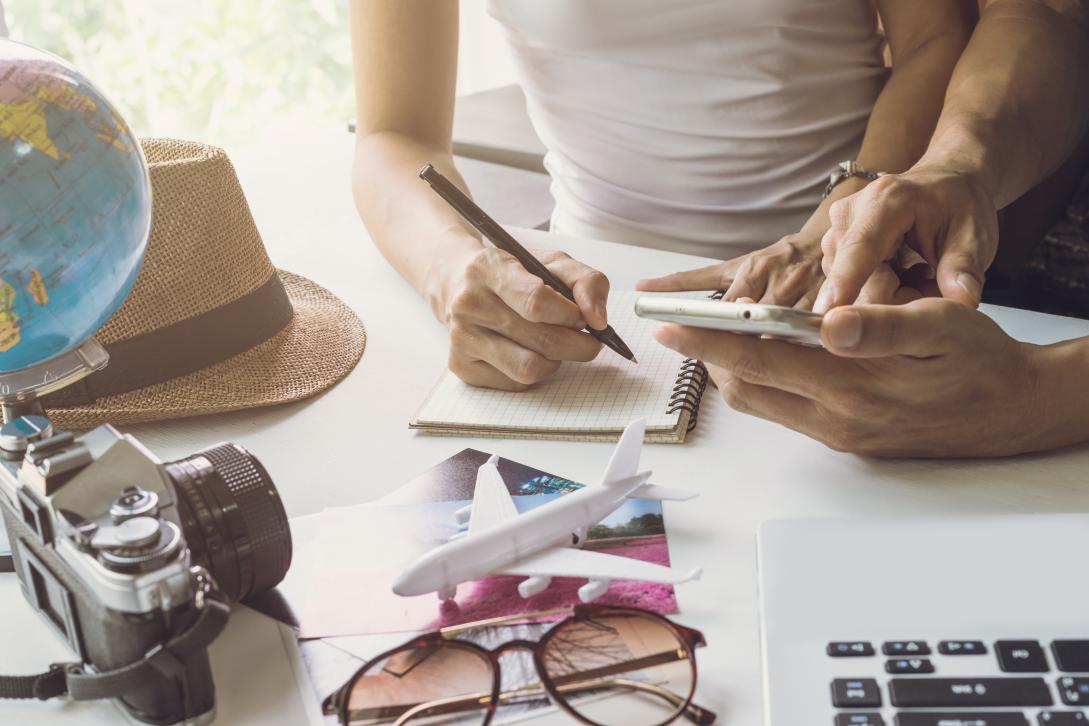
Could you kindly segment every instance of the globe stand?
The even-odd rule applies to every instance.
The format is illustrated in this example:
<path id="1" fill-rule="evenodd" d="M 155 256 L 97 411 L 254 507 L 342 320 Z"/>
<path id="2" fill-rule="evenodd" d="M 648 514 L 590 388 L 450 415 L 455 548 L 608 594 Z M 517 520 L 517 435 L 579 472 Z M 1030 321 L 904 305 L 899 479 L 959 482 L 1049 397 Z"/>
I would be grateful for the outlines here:
<path id="1" fill-rule="evenodd" d="M 37 364 L 10 372 L 0 372 L 0 404 L 4 423 L 25 415 L 42 415 L 44 410 L 39 398 L 71 384 L 104 367 L 110 359 L 106 351 L 94 338 L 89 338 L 77 348 Z"/>

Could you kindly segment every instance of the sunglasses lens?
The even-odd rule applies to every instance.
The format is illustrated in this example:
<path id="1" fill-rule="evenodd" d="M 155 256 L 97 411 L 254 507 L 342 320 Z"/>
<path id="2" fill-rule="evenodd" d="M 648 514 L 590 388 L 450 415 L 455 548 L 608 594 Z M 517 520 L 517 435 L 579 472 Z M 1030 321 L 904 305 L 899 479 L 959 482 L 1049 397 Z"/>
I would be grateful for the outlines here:
<path id="1" fill-rule="evenodd" d="M 398 723 L 416 726 L 439 725 L 473 726 L 484 723 L 491 697 L 493 682 L 493 668 L 491 662 L 479 652 L 455 642 L 445 642 L 434 646 L 406 648 L 372 664 L 352 685 L 348 697 L 348 717 L 345 723 L 354 725 Z"/>
<path id="2" fill-rule="evenodd" d="M 625 726 L 649 726 L 662 723 L 678 715 L 692 696 L 696 679 L 691 652 L 674 629 L 660 619 L 636 613 L 611 613 L 584 620 L 570 620 L 553 631 L 540 655 L 545 674 L 560 698 L 579 715 L 598 724 Z"/>

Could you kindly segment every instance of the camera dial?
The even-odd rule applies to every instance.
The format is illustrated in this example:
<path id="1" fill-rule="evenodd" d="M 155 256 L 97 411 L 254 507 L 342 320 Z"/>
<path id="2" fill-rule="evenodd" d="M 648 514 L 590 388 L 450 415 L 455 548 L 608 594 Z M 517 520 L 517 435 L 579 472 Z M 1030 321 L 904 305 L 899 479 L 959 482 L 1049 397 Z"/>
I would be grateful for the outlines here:
<path id="1" fill-rule="evenodd" d="M 131 486 L 123 489 L 121 495 L 110 505 L 109 515 L 116 524 L 135 517 L 157 516 L 158 510 L 158 496 L 153 492 L 148 491 L 136 486 Z"/>
<path id="2" fill-rule="evenodd" d="M 103 524 L 96 527 L 90 537 L 88 545 L 98 561 L 108 569 L 122 573 L 138 573 L 157 569 L 177 557 L 184 547 L 180 528 L 171 522 L 148 516 L 137 516 L 123 521 L 119 524 Z"/>

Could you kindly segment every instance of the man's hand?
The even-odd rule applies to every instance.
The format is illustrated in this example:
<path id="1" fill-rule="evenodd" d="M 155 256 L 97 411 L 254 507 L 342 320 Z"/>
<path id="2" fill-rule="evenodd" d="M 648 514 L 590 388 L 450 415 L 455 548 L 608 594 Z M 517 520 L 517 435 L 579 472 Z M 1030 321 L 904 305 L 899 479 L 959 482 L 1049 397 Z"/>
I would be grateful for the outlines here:
<path id="1" fill-rule="evenodd" d="M 582 329 L 588 324 L 596 330 L 607 326 L 606 302 L 610 284 L 604 275 L 558 251 L 540 250 L 533 252 L 541 261 L 573 290 L 577 305 L 524 269 L 513 256 L 491 247 L 471 254 L 452 270 L 444 310 L 451 341 L 448 365 L 452 372 L 468 384 L 507 390 L 522 390 L 551 376 L 564 360 L 585 362 L 595 359 L 602 345 Z"/>
<path id="2" fill-rule="evenodd" d="M 728 261 L 701 268 L 675 273 L 637 283 L 637 290 L 656 292 L 696 290 L 726 290 L 724 299 L 730 301 L 747 298 L 764 303 L 811 309 L 824 277 L 821 269 L 822 255 L 819 236 L 803 232 L 785 237 L 768 247 Z"/>
<path id="3" fill-rule="evenodd" d="M 994 258 L 997 247 L 998 224 L 992 195 L 973 178 L 939 169 L 916 168 L 902 174 L 884 176 L 857 193 L 834 203 L 830 209 L 831 227 L 822 239 L 824 272 L 828 275 L 813 309 L 823 312 L 833 307 L 855 303 L 867 280 L 886 261 L 896 256 L 901 244 L 909 246 L 934 269 L 938 289 L 944 297 L 974 306 L 980 303 L 985 271 Z"/>
<path id="4" fill-rule="evenodd" d="M 983 313 L 951 300 L 925 298 L 901 306 L 869 305 L 838 308 L 826 314 L 822 327 L 823 351 L 790 343 L 676 325 L 663 325 L 656 334 L 662 344 L 705 362 L 725 401 L 735 409 L 789 426 L 837 450 L 882 456 L 1001 456 L 1047 448 L 1074 440 L 1055 420 L 1064 395 L 1044 395 L 1041 391 L 1041 360 L 1052 347 L 1042 348 L 1014 341 Z"/>

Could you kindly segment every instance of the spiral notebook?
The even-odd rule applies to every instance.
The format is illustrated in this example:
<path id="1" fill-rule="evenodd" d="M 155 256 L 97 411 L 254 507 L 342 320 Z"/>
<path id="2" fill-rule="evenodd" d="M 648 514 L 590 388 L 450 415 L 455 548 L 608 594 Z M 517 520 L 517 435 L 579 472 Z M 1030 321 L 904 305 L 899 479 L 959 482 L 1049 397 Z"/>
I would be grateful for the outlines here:
<path id="1" fill-rule="evenodd" d="M 697 421 L 700 403 L 709 378 L 704 364 L 685 357 L 657 343 L 652 337 L 658 323 L 634 315 L 634 300 L 645 293 L 623 292 L 610 295 L 609 322 L 632 350 L 640 363 L 631 363 L 607 348 L 591 363 L 564 363 L 554 377 L 523 392 L 512 393 L 469 386 L 452 374 L 446 372 L 409 425 L 427 434 L 483 437 L 615 441 L 628 423 L 640 417 L 646 420 L 646 442 L 682 443 Z"/>

